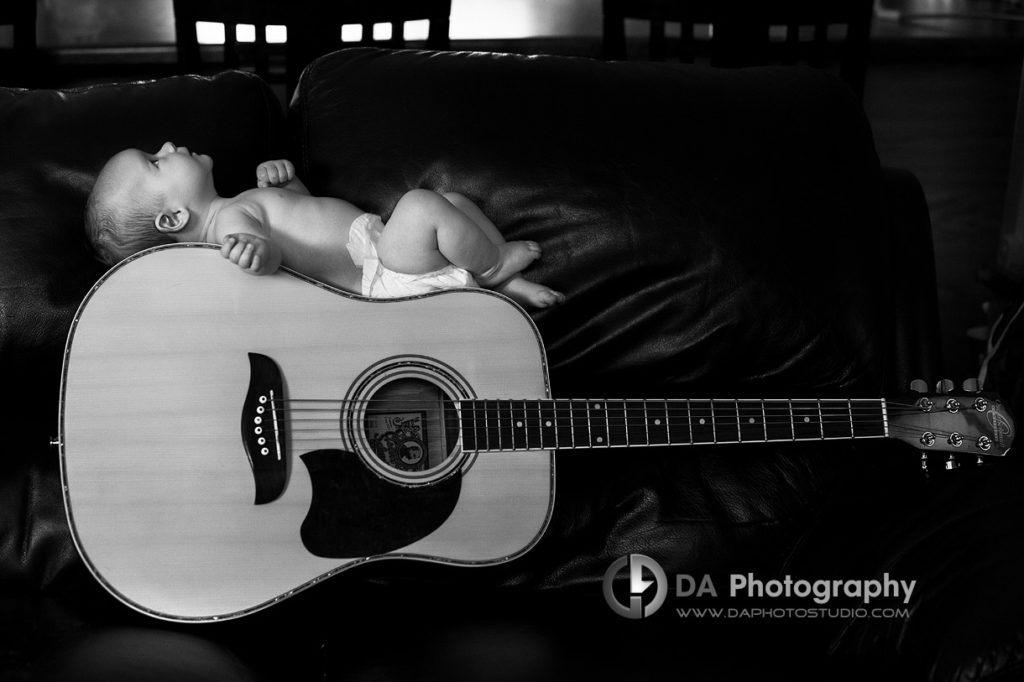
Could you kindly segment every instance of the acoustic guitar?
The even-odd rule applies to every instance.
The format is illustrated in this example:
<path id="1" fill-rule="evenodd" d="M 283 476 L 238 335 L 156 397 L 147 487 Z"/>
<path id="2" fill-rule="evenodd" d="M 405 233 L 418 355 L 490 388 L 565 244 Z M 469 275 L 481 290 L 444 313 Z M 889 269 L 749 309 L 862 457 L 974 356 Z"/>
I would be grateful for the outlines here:
<path id="1" fill-rule="evenodd" d="M 494 565 L 522 555 L 538 541 L 552 513 L 555 450 L 578 448 L 660 447 L 704 444 L 894 438 L 926 451 L 969 460 L 1004 455 L 1012 443 L 1014 421 L 996 396 L 984 393 L 915 395 L 907 399 L 551 399 L 543 342 L 529 316 L 502 295 L 483 290 L 455 290 L 409 299 L 367 301 L 286 270 L 269 277 L 252 277 L 225 263 L 214 246 L 174 245 L 148 251 L 115 267 L 89 292 L 73 323 L 66 349 L 60 409 L 61 471 L 68 519 L 77 548 L 94 576 L 118 599 L 145 614 L 174 621 L 211 621 L 238 617 L 267 607 L 357 564 L 387 558 L 409 558 L 462 566 Z"/>

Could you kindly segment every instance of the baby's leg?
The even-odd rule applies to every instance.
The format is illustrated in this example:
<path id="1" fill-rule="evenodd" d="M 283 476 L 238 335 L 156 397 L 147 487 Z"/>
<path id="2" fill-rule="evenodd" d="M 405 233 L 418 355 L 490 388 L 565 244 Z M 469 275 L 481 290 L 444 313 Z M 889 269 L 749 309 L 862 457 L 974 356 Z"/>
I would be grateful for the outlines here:
<path id="1" fill-rule="evenodd" d="M 476 222 L 438 193 L 428 190 L 411 190 L 400 199 L 387 223 L 378 243 L 378 252 L 384 266 L 394 271 L 412 274 L 421 274 L 442 268 L 451 263 L 472 273 L 483 286 L 492 287 L 502 283 L 524 268 L 539 256 L 539 247 L 532 242 L 495 243 Z"/>
<path id="2" fill-rule="evenodd" d="M 521 274 L 517 273 L 506 281 L 494 288 L 522 304 L 537 307 L 546 307 L 564 301 L 564 295 L 549 288 L 525 279 Z M 502 244 L 506 243 L 503 236 L 494 224 L 481 210 L 477 205 L 461 194 L 453 193 L 447 193 L 442 195 L 457 208 L 474 221 L 483 233 L 495 244 Z"/>

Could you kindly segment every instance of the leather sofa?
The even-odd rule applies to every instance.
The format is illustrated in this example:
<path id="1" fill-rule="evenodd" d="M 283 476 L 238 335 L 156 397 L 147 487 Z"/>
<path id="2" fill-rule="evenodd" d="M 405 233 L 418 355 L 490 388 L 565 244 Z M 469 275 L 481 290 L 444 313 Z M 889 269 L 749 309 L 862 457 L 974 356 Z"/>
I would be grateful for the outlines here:
<path id="1" fill-rule="evenodd" d="M 65 340 L 79 304 L 104 271 L 84 245 L 81 216 L 85 198 L 103 161 L 123 147 L 154 149 L 168 139 L 213 156 L 218 191 L 230 195 L 252 185 L 257 162 L 286 155 L 314 194 L 340 196 L 386 217 L 403 191 L 418 187 L 463 193 L 476 201 L 507 237 L 540 241 L 545 255 L 526 275 L 567 293 L 564 305 L 531 314 L 543 338 L 554 397 L 872 397 L 900 395 L 913 377 L 937 378 L 941 365 L 930 226 L 922 190 L 910 173 L 881 167 L 858 99 L 838 80 L 816 71 L 785 68 L 731 70 L 539 56 L 353 49 L 326 56 L 308 66 L 286 113 L 262 81 L 241 71 L 57 91 L 0 89 L 2 155 L 0 332 L 5 428 L 0 493 L 0 663 L 12 679 L 713 679 L 776 678 L 942 680 L 1010 679 L 1021 670 L 1020 500 L 1014 488 L 1021 469 L 1011 457 L 995 466 L 923 477 L 914 448 L 888 441 L 784 443 L 558 452 L 554 516 L 542 541 L 524 557 L 496 566 L 467 569 L 410 562 L 370 562 L 256 614 L 218 624 L 169 624 L 137 613 L 107 594 L 79 560 L 64 514 L 56 433 Z M 777 602 L 725 594 L 688 601 L 673 592 L 660 612 L 636 622 L 612 613 L 601 591 L 611 563 L 633 552 L 650 556 L 671 576 L 688 576 L 724 587 L 733 574 L 830 580 L 878 579 L 885 574 L 918 582 L 906 612 L 890 617 L 765 615 Z M 748 618 L 681 616 L 678 607 L 761 608 Z"/>

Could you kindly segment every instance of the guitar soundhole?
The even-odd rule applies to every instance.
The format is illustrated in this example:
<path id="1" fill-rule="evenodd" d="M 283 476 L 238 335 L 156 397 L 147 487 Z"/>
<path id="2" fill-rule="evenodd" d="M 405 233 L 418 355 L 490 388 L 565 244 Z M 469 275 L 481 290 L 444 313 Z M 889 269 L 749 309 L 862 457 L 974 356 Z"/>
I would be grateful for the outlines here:
<path id="1" fill-rule="evenodd" d="M 388 383 L 374 393 L 367 403 L 363 424 L 365 436 L 374 455 L 385 467 L 404 472 L 427 472 L 440 467 L 457 452 L 459 433 L 457 412 L 449 396 L 438 386 L 428 381 L 415 378 L 399 378 Z"/>

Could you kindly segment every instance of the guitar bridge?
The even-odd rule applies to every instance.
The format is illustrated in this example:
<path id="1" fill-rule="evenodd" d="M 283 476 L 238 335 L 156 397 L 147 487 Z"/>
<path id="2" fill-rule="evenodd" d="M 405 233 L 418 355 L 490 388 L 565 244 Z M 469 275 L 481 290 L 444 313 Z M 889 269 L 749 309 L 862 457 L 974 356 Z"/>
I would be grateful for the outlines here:
<path id="1" fill-rule="evenodd" d="M 286 481 L 287 461 L 285 446 L 285 425 L 282 406 L 283 384 L 280 369 L 270 357 L 255 353 L 249 353 L 250 369 L 250 381 L 241 416 L 241 436 L 254 478 L 255 486 L 255 505 L 264 504 L 274 501 L 283 493 Z"/>

